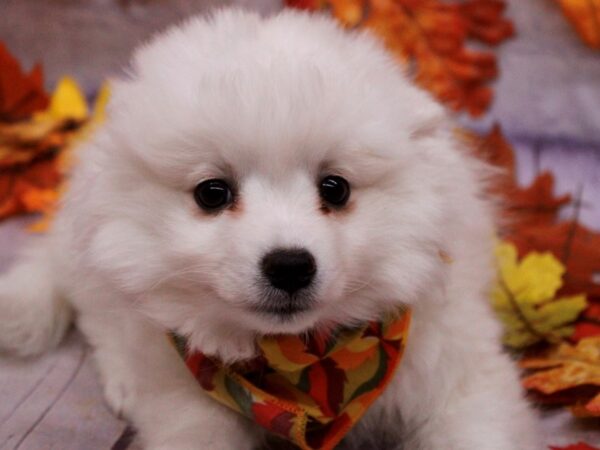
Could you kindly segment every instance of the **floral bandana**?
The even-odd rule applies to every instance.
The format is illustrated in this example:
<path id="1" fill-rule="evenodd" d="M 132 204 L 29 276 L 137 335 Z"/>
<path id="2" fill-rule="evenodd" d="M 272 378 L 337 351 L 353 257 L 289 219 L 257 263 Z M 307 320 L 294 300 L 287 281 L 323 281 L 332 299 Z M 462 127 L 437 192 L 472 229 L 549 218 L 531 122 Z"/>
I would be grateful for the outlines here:
<path id="1" fill-rule="evenodd" d="M 360 328 L 343 329 L 325 336 L 314 335 L 308 337 L 284 335 L 263 338 L 257 343 L 261 354 L 249 362 L 228 366 L 201 353 L 183 353 L 188 367 L 208 394 L 221 403 L 246 416 L 269 431 L 292 442 L 302 449 L 333 449 L 359 420 L 390 381 L 402 357 L 410 323 L 410 311 L 404 311 L 381 322 L 371 322 Z"/>

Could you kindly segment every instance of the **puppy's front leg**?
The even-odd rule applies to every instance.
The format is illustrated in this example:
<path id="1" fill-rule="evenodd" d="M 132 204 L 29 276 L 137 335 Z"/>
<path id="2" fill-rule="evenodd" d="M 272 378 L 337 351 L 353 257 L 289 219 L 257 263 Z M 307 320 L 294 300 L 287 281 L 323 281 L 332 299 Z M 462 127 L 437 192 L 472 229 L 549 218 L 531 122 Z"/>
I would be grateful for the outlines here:
<path id="1" fill-rule="evenodd" d="M 420 315 L 416 312 L 413 324 L 413 335 L 409 338 L 407 353 L 398 374 L 399 378 L 398 389 L 395 393 L 408 433 L 403 449 L 418 450 L 535 450 L 541 449 L 536 418 L 523 397 L 516 369 L 506 355 L 501 352 L 498 336 L 498 326 L 483 302 L 476 298 L 464 312 L 459 306 L 447 309 L 440 307 Z"/>
<path id="2" fill-rule="evenodd" d="M 140 434 L 146 449 L 151 450 L 240 450 L 256 448 L 259 436 L 250 426 L 248 421 L 209 398 L 202 390 L 187 369 L 165 334 L 135 312 L 108 308 L 104 311 L 80 312 L 79 325 L 93 347 L 98 367 L 103 381 L 106 398 L 112 408 L 130 419 Z"/>

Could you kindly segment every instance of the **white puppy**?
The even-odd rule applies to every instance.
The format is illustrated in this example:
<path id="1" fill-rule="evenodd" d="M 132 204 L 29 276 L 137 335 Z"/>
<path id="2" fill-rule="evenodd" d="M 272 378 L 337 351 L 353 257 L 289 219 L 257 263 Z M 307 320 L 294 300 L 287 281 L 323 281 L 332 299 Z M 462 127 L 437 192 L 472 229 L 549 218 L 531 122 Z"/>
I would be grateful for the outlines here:
<path id="1" fill-rule="evenodd" d="M 519 387 L 517 372 L 499 345 L 500 331 L 487 302 L 493 272 L 492 251 L 494 227 L 489 206 L 480 194 L 484 168 L 452 141 L 442 109 L 428 94 L 413 86 L 378 41 L 362 33 L 345 32 L 329 19 L 291 11 L 266 19 L 241 11 L 222 11 L 209 18 L 196 18 L 161 35 L 135 53 L 130 79 L 116 84 L 107 122 L 80 154 L 81 159 L 52 230 L 0 280 L 0 348 L 26 355 L 39 352 L 59 342 L 74 310 L 77 323 L 93 347 L 109 404 L 132 420 L 149 449 L 256 449 L 263 437 L 258 427 L 212 400 L 201 390 L 165 337 L 166 329 L 186 335 L 194 348 L 228 362 L 253 357 L 256 337 L 272 333 L 301 333 L 324 324 L 346 324 L 375 319 L 388 309 L 407 304 L 414 310 L 406 356 L 389 387 L 345 440 L 347 446 L 378 448 L 381 435 L 396 450 L 532 450 L 538 448 L 535 423 Z"/>

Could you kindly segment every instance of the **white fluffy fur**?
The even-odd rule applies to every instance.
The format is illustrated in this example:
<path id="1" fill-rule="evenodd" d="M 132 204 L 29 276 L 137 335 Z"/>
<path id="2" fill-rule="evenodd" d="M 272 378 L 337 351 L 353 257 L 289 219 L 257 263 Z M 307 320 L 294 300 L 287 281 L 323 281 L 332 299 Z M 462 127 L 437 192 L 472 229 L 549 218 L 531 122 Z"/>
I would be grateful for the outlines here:
<path id="1" fill-rule="evenodd" d="M 58 342 L 67 324 L 71 306 L 76 312 L 78 324 L 93 347 L 110 405 L 133 421 L 149 450 L 252 449 L 263 437 L 256 427 L 207 398 L 164 338 L 167 328 L 189 336 L 194 347 L 232 362 L 254 355 L 256 335 L 276 332 L 299 333 L 316 326 L 369 320 L 398 305 L 410 304 L 415 313 L 407 352 L 394 381 L 345 442 L 351 448 L 381 448 L 380 437 L 396 450 L 537 450 L 536 423 L 520 391 L 516 370 L 500 349 L 500 329 L 488 306 L 487 295 L 493 272 L 491 257 L 493 226 L 490 209 L 480 194 L 482 168 L 453 142 L 442 108 L 424 92 L 414 87 L 378 42 L 366 35 L 345 32 L 328 19 L 290 11 L 268 19 L 240 11 L 222 11 L 209 18 L 196 18 L 161 35 L 136 53 L 129 80 L 117 83 L 107 123 L 83 151 L 53 231 L 0 280 L 0 347 L 29 355 Z M 286 321 L 254 313 L 252 307 L 264 294 L 257 286 L 260 257 L 271 248 L 297 245 L 311 250 L 318 262 L 317 303 L 311 310 Z M 237 181 L 240 202 L 236 209 L 209 216 L 195 205 L 191 192 L 200 180 L 223 177 Z M 328 173 L 342 174 L 353 186 L 348 210 L 324 214 L 320 209 L 316 180 Z M 453 264 L 441 262 L 440 249 L 453 257 Z"/>

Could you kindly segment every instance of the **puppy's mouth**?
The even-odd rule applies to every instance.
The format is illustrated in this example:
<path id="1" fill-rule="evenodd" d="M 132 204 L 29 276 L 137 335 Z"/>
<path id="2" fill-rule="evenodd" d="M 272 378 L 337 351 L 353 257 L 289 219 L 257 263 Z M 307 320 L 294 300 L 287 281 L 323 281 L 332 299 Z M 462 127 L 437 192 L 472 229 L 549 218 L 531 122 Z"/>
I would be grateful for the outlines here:
<path id="1" fill-rule="evenodd" d="M 316 302 L 314 296 L 310 290 L 306 290 L 306 292 L 301 292 L 290 294 L 276 290 L 270 290 L 253 308 L 255 312 L 261 315 L 276 318 L 282 321 L 290 321 L 302 314 L 312 310 Z"/>

